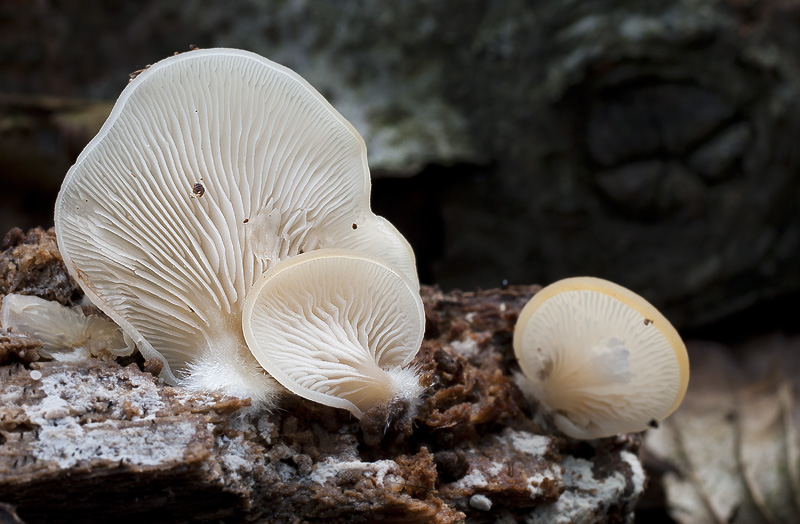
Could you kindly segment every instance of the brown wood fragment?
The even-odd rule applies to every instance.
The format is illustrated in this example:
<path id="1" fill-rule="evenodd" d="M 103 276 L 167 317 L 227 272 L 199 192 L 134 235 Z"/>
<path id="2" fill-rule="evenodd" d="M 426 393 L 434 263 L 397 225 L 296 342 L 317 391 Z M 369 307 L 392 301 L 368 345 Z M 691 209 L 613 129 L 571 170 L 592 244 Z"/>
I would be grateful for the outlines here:
<path id="1" fill-rule="evenodd" d="M 37 361 L 39 357 L 37 349 L 43 345 L 40 341 L 23 333 L 15 333 L 5 330 L 0 327 L 0 364 L 12 361 L 17 361 L 27 363 Z"/>
<path id="2" fill-rule="evenodd" d="M 2 244 L 5 248 L 0 254 L 0 299 L 7 294 L 13 293 L 39 296 L 49 300 L 55 300 L 66 305 L 72 305 L 84 295 L 68 274 L 57 246 L 54 227 L 47 230 L 40 228 L 31 229 L 24 236 L 19 228 L 14 228 L 7 234 Z"/>

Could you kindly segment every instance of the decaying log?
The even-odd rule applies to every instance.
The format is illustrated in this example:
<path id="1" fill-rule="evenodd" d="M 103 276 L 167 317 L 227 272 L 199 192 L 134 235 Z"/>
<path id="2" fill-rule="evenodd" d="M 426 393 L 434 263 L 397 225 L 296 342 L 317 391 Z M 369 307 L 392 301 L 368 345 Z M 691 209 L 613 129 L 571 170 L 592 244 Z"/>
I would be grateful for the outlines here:
<path id="1" fill-rule="evenodd" d="M 517 313 L 538 288 L 524 286 L 473 293 L 450 292 L 424 287 L 426 338 L 416 360 L 428 389 L 412 417 L 401 405 L 370 410 L 360 422 L 345 411 L 326 407 L 286 394 L 278 410 L 271 413 L 254 411 L 245 400 L 167 386 L 147 371 L 142 361 L 68 363 L 37 361 L 34 357 L 7 359 L 0 367 L 0 504 L 0 510 L 25 522 L 323 522 L 520 522 L 626 522 L 644 486 L 644 474 L 637 457 L 638 438 L 627 436 L 582 444 L 553 434 L 534 406 L 523 398 L 512 377 L 515 368 L 510 338 Z M 7 336 L 8 354 L 17 354 L 14 344 L 35 352 L 23 338 Z"/>

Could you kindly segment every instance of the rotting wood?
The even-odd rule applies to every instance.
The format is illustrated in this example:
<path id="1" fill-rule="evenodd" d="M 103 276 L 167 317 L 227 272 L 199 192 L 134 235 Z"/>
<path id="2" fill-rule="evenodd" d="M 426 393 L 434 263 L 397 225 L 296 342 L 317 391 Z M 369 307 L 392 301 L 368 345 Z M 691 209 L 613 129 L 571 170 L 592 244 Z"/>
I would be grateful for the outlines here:
<path id="1" fill-rule="evenodd" d="M 461 522 L 468 517 L 510 518 L 568 516 L 576 522 L 625 522 L 630 516 L 645 479 L 636 455 L 639 439 L 607 439 L 590 446 L 550 434 L 512 380 L 515 367 L 510 341 L 517 313 L 538 287 L 518 286 L 501 290 L 444 293 L 435 288 L 423 287 L 427 334 L 416 360 L 428 389 L 411 423 L 398 405 L 367 413 L 360 422 L 346 412 L 287 395 L 274 413 L 254 413 L 243 400 L 167 386 L 142 368 L 155 369 L 139 361 L 62 363 L 13 358 L 0 367 L 0 502 L 9 504 L 25 522 L 185 522 L 221 521 L 230 522 Z M 61 264 L 59 257 L 52 257 L 49 264 Z"/>

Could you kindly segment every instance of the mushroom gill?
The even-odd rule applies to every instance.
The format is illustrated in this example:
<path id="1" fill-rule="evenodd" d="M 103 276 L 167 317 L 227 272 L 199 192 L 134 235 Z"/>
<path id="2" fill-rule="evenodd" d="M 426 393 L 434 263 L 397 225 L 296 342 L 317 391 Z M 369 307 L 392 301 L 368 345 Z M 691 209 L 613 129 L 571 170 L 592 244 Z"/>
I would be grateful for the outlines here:
<path id="1" fill-rule="evenodd" d="M 133 342 L 111 321 L 100 316 L 85 314 L 79 305 L 71 308 L 57 302 L 30 295 L 8 294 L 2 300 L 0 311 L 0 327 L 18 332 L 24 332 L 41 341 L 43 346 L 37 351 L 44 356 L 58 361 L 73 362 L 82 361 L 92 357 L 103 359 L 111 359 L 132 354 L 135 348 Z"/>
<path id="2" fill-rule="evenodd" d="M 158 358 L 166 363 L 162 376 L 168 382 L 244 396 L 269 406 L 277 386 L 258 364 L 247 347 L 242 330 L 242 311 L 247 293 L 261 275 L 283 259 L 320 248 L 355 248 L 391 262 L 416 283 L 413 253 L 404 238 L 384 220 L 370 212 L 370 181 L 364 142 L 352 126 L 302 78 L 290 70 L 253 53 L 230 49 L 210 49 L 189 52 L 162 60 L 145 70 L 125 88 L 99 134 L 88 144 L 66 176 L 56 203 L 55 218 L 57 237 L 67 268 L 92 301 L 130 335 L 146 358 Z"/>
<path id="3" fill-rule="evenodd" d="M 261 365 L 286 388 L 299 395 L 326 405 L 347 409 L 360 418 L 367 409 L 398 399 L 412 400 L 421 390 L 416 372 L 405 367 L 421 346 L 425 322 L 423 305 L 417 287 L 397 269 L 379 259 L 350 250 L 321 249 L 278 263 L 256 283 L 247 299 L 243 318 L 245 337 L 252 352 Z"/>
<path id="4" fill-rule="evenodd" d="M 623 287 L 605 280 L 589 277 L 576 277 L 559 281 L 540 290 L 521 311 L 515 328 L 513 345 L 521 369 L 527 379 L 521 384 L 543 404 L 560 430 L 571 437 L 583 439 L 599 438 L 621 433 L 643 431 L 654 422 L 661 421 L 678 408 L 688 387 L 689 365 L 686 348 L 676 330 L 660 312 L 642 297 Z"/>

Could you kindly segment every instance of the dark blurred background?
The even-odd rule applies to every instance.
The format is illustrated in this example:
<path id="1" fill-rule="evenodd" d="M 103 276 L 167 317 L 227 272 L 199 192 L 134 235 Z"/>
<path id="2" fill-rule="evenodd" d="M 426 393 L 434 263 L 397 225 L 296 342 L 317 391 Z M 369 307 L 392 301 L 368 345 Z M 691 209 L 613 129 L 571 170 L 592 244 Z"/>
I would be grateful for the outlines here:
<path id="1" fill-rule="evenodd" d="M 238 47 L 259 53 L 298 71 L 356 126 L 367 142 L 373 178 L 373 209 L 396 224 L 416 249 L 422 282 L 467 289 L 523 283 L 546 283 L 569 275 L 590 274 L 619 281 L 659 305 L 685 334 L 733 340 L 775 328 L 797 333 L 800 287 L 800 13 L 797 2 L 742 0 L 615 1 L 569 2 L 554 0 L 493 2 L 489 0 L 374 2 L 354 0 L 205 2 L 186 0 L 118 2 L 0 0 L 0 230 L 52 225 L 53 202 L 65 172 L 105 118 L 131 72 L 192 45 Z"/>

